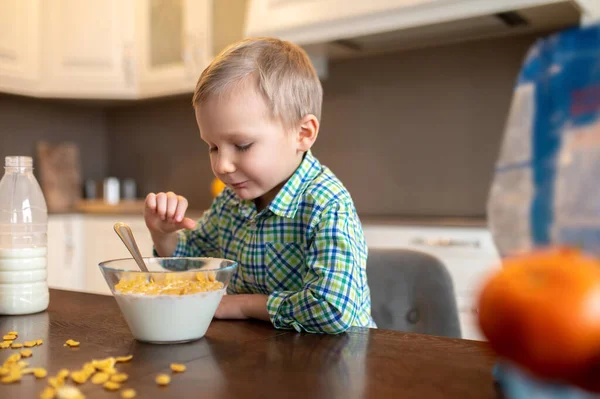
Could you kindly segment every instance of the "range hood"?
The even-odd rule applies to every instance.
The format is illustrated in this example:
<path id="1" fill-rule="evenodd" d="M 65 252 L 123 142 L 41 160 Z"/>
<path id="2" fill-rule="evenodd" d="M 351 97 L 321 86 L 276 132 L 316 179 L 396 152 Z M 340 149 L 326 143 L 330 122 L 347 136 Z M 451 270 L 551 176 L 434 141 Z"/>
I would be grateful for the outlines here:
<path id="1" fill-rule="evenodd" d="M 583 21 L 592 21 L 600 17 L 600 0 L 368 0 L 250 0 L 246 26 L 246 36 L 274 36 L 302 45 L 312 54 L 334 58 L 358 56 L 397 50 L 432 46 L 462 41 L 536 32 L 548 32 L 576 25 Z"/>

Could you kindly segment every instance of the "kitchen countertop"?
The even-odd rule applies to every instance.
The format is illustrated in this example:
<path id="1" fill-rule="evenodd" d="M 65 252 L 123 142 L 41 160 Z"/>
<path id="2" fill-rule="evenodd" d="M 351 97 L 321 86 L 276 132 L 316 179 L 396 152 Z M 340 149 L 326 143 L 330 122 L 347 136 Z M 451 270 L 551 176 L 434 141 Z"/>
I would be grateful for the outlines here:
<path id="1" fill-rule="evenodd" d="M 363 225 L 416 226 L 454 227 L 475 228 L 487 228 L 487 221 L 485 216 L 471 217 L 467 217 L 408 215 L 359 215 Z M 117 205 L 104 205 L 92 203 L 71 212 L 63 212 L 56 213 L 50 212 L 51 215 L 70 214 L 93 215 L 118 216 L 143 216 L 143 201 L 137 201 L 134 203 L 128 203 L 124 201 Z M 199 209 L 189 209 L 186 215 L 194 219 L 199 219 L 205 210 Z"/>
<path id="2" fill-rule="evenodd" d="M 359 215 L 363 225 L 384 225 L 402 226 L 400 225 L 411 226 L 460 227 L 481 228 L 487 228 L 487 221 L 485 217 L 454 217 L 432 216 L 391 215 L 383 216 L 366 215 L 362 216 Z"/>
<path id="3" fill-rule="evenodd" d="M 0 398 L 37 398 L 51 376 L 55 376 L 60 369 L 77 370 L 86 362 L 113 356 L 134 355 L 130 362 L 117 364 L 118 371 L 130 375 L 123 387 L 136 389 L 138 398 L 191 398 L 204 397 L 233 398 L 258 398 L 277 397 L 294 398 L 349 397 L 378 398 L 397 397 L 434 399 L 439 398 L 497 398 L 491 372 L 495 357 L 487 343 L 399 332 L 358 328 L 341 335 L 300 334 L 293 331 L 276 330 L 269 323 L 245 321 L 213 321 L 205 337 L 192 343 L 173 345 L 155 345 L 140 343 L 133 339 L 113 297 L 56 290 L 51 290 L 49 311 L 27 316 L 3 316 L 0 320 L 0 332 L 19 331 L 18 342 L 42 338 L 43 345 L 32 348 L 33 356 L 27 360 L 32 367 L 46 367 L 49 376 L 37 381 L 33 375 L 25 375 L 21 382 L 0 386 Z M 79 387 L 87 398 L 115 398 L 120 396 L 88 381 Z M 159 388 L 153 380 L 159 372 L 171 375 L 171 384 Z M 184 363 L 188 368 L 183 374 L 172 374 L 169 368 L 170 363 Z M 62 345 L 68 338 L 80 341 L 79 348 L 69 348 Z M 18 350 L 2 349 L 0 355 L 4 359 Z"/>

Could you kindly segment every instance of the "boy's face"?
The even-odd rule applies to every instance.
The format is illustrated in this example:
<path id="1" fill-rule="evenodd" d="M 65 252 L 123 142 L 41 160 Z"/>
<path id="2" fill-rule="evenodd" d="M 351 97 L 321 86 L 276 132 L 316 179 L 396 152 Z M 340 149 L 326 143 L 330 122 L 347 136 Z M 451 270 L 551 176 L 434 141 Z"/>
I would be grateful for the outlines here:
<path id="1" fill-rule="evenodd" d="M 201 133 L 201 138 L 208 144 L 212 169 L 216 177 L 232 188 L 241 199 L 255 200 L 259 209 L 263 209 L 271 202 L 283 185 L 299 166 L 304 151 L 303 142 L 299 134 L 286 131 L 280 122 L 270 117 L 270 113 L 264 99 L 251 84 L 244 83 L 222 96 L 209 99 L 195 108 L 196 119 Z"/>

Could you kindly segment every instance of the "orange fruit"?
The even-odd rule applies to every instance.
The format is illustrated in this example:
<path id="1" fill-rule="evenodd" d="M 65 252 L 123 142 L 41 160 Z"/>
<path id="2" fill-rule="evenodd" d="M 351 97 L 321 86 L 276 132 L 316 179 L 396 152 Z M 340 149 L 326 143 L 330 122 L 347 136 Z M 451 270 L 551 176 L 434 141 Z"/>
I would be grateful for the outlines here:
<path id="1" fill-rule="evenodd" d="M 479 301 L 479 321 L 482 331 L 498 354 L 513 361 L 542 378 L 568 380 L 583 386 L 593 371 L 598 370 L 597 376 L 600 381 L 600 369 L 598 362 L 600 358 L 600 262 L 576 249 L 564 248 L 551 248 L 505 259 L 503 268 L 491 277 L 484 286 Z M 591 383 L 586 388 L 593 388 Z"/>
<path id="2" fill-rule="evenodd" d="M 213 198 L 219 195 L 226 186 L 222 181 L 217 178 L 214 178 L 211 184 L 211 193 L 213 197 Z"/>

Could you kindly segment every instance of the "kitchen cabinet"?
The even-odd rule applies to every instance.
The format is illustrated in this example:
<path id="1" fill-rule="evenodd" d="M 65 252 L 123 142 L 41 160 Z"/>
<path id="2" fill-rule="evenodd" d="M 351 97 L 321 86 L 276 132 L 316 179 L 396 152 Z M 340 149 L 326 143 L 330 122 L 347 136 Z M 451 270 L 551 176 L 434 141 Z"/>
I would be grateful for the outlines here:
<path id="1" fill-rule="evenodd" d="M 132 230 L 139 248 L 144 257 L 152 257 L 152 242 L 144 221 L 142 216 L 112 216 L 104 215 L 100 216 L 84 215 L 84 229 L 85 265 L 86 273 L 84 285 L 86 291 L 105 294 L 111 294 L 98 266 L 101 262 L 114 259 L 131 258 L 130 254 L 125 246 L 114 231 L 113 225 L 118 221 L 128 224 Z"/>
<path id="2" fill-rule="evenodd" d="M 40 59 L 38 38 L 40 37 L 40 0 L 2 0 L 0 4 L 0 91 L 32 93 L 37 83 L 40 79 Z"/>
<path id="3" fill-rule="evenodd" d="M 212 0 L 148 0 L 141 2 L 136 2 L 136 14 L 135 21 L 140 25 L 136 33 L 137 75 L 140 81 L 140 97 L 153 97 L 171 94 L 192 92 L 202 71 L 208 64 L 212 57 L 211 37 L 212 21 Z"/>
<path id="4" fill-rule="evenodd" d="M 47 256 L 48 280 L 48 285 L 52 288 L 57 288 L 69 290 L 84 290 L 84 286 L 86 273 L 84 249 L 83 224 L 84 220 L 80 215 L 51 215 L 48 219 L 48 251 Z"/>
<path id="5" fill-rule="evenodd" d="M 48 95 L 59 97 L 104 97 L 120 95 L 124 97 L 135 97 L 136 83 L 134 79 L 134 40 L 133 33 L 135 21 L 132 7 L 134 3 L 130 1 L 109 0 L 103 1 L 54 0 L 43 5 L 45 16 L 43 26 L 46 33 L 42 41 L 46 43 L 44 57 L 44 69 L 48 72 L 42 84 L 42 91 Z"/>
<path id="6" fill-rule="evenodd" d="M 107 260 L 132 257 L 113 229 L 114 222 L 120 221 L 129 224 L 134 234 L 142 255 L 148 257 L 152 256 L 152 242 L 142 216 L 133 215 L 129 216 L 101 215 L 65 214 L 63 215 L 50 215 L 48 219 L 48 283 L 51 288 L 56 288 L 105 294 L 111 294 L 97 264 Z"/>
<path id="7" fill-rule="evenodd" d="M 446 267 L 453 281 L 461 328 L 462 338 L 480 340 L 484 339 L 479 330 L 477 323 L 477 300 L 480 289 L 487 276 L 495 270 L 500 267 L 500 257 L 488 229 L 484 227 L 433 227 L 398 225 L 388 225 L 366 224 L 363 229 L 369 248 L 404 248 L 424 252 L 432 255 L 439 259 Z"/>
<path id="8" fill-rule="evenodd" d="M 331 57 L 359 55 L 410 48 L 427 47 L 462 41 L 506 35 L 545 32 L 575 25 L 581 22 L 600 18 L 600 7 L 597 0 L 497 0 L 493 1 L 471 0 L 379 0 L 365 1 L 325 0 L 315 1 L 293 0 L 250 0 L 246 29 L 247 36 L 275 36 L 308 47 L 321 44 L 328 44 Z"/>
<path id="9" fill-rule="evenodd" d="M 45 2 L 37 0 L 8 0 L 0 2 L 0 90 L 42 97 L 100 99 L 134 99 L 163 96 L 193 92 L 198 77 L 212 56 L 211 42 L 212 0 L 114 0 L 98 1 L 56 0 Z"/>

